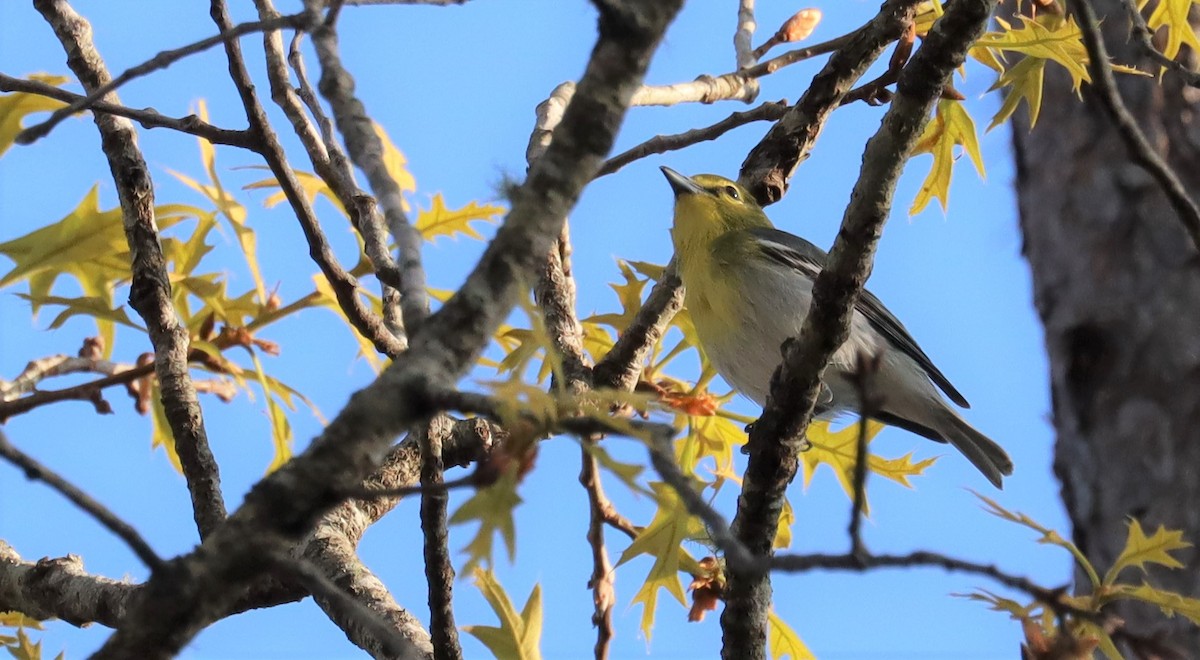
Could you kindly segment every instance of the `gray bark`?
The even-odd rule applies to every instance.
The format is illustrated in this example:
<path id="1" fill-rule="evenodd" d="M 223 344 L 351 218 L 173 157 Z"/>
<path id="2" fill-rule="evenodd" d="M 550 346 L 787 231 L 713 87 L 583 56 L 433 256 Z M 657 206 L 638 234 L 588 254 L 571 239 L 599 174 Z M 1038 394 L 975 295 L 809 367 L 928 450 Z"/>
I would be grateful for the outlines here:
<path id="1" fill-rule="evenodd" d="M 1101 571 L 1110 566 L 1124 545 L 1128 518 L 1137 517 L 1149 533 L 1161 525 L 1184 530 L 1185 538 L 1200 542 L 1200 256 L 1154 179 L 1129 160 L 1126 149 L 1101 106 L 1085 87 L 1083 104 L 1077 101 L 1063 70 L 1049 64 L 1039 124 L 1030 132 L 1027 118 L 1014 125 L 1019 205 L 1025 255 L 1032 268 L 1035 302 L 1045 328 L 1057 439 L 1054 463 L 1076 543 Z M 1200 90 L 1186 87 L 1170 72 L 1161 80 L 1123 75 L 1117 79 L 1124 99 L 1150 141 L 1179 175 L 1194 198 L 1200 191 Z M 1155 645 L 1170 644 L 1184 657 L 1200 657 L 1200 631 L 1181 617 L 1169 619 L 1151 605 L 1123 604 L 1114 612 L 1127 622 L 1118 640 L 1130 657 L 1143 657 Z M 1128 39 L 1128 21 L 1118 0 L 1095 0 L 1106 42 L 1115 63 L 1145 65 L 1136 44 Z M 1200 553 L 1189 551 L 1182 571 L 1151 570 L 1146 582 L 1192 596 L 1200 595 Z M 1143 578 L 1131 573 L 1123 579 L 1135 582 Z"/>

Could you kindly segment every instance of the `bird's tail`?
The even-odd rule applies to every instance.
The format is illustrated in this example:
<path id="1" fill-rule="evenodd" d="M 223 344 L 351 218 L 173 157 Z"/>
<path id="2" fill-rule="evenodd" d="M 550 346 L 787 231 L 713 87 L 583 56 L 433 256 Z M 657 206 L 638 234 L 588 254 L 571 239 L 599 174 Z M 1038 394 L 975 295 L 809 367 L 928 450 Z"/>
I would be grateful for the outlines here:
<path id="1" fill-rule="evenodd" d="M 1002 478 L 1012 474 L 1013 468 L 1012 460 L 1001 446 L 974 428 L 955 412 L 947 407 L 943 407 L 939 416 L 936 430 L 943 440 L 947 441 L 957 449 L 997 488 L 1002 488 Z"/>

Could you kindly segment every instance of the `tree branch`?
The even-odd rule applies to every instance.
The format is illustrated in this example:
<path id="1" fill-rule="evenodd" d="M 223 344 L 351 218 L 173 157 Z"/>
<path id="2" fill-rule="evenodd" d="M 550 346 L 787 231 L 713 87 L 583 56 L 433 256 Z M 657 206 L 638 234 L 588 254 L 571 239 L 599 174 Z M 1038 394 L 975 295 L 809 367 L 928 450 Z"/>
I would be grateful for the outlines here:
<path id="1" fill-rule="evenodd" d="M 146 324 L 155 355 L 155 366 L 165 412 L 191 496 L 194 516 L 201 538 L 211 533 L 225 519 L 225 507 L 221 493 L 218 467 L 209 447 L 198 398 L 188 370 L 189 333 L 180 323 L 175 313 L 166 264 L 159 242 L 155 218 L 153 185 L 144 159 L 137 145 L 136 133 L 128 120 L 105 114 L 95 114 L 94 119 L 102 137 L 102 148 L 108 160 L 120 199 L 125 235 L 130 248 L 132 276 L 130 303 Z M 92 43 L 90 25 L 63 0 L 35 0 L 34 5 L 52 27 L 68 56 L 68 65 L 89 93 L 103 87 L 110 79 L 102 59 Z M 110 93 L 108 100 L 115 101 L 115 95 Z"/>
<path id="2" fill-rule="evenodd" d="M 0 430 L 0 456 L 24 472 L 28 479 L 43 482 L 90 516 L 127 544 L 137 557 L 151 570 L 156 570 L 162 567 L 163 561 L 133 527 L 118 517 L 106 507 L 59 475 L 19 450 L 9 442 L 6 435 Z"/>
<path id="3" fill-rule="evenodd" d="M 1088 53 L 1088 67 L 1100 104 L 1113 122 L 1132 159 L 1157 181 L 1175 211 L 1197 250 L 1200 250 L 1200 208 L 1190 196 L 1179 178 L 1148 141 L 1138 126 L 1136 120 L 1126 107 L 1119 92 L 1099 27 L 1097 16 L 1089 3 L 1081 0 L 1067 0 L 1068 6 L 1077 19 L 1081 30 L 1083 43 Z"/>
<path id="4" fill-rule="evenodd" d="M 285 61 L 281 34 L 277 31 L 264 33 L 264 50 L 272 100 L 283 110 L 309 157 L 315 171 L 328 185 L 364 241 L 365 252 L 381 284 L 381 298 L 384 302 L 384 324 L 401 348 L 408 346 L 402 323 L 391 318 L 395 305 L 394 287 L 390 283 L 399 283 L 400 271 L 388 252 L 386 234 L 376 201 L 357 186 L 349 160 L 334 136 L 332 123 L 324 113 L 308 80 L 299 46 L 303 33 L 296 32 Z M 269 20 L 280 16 L 271 0 L 254 0 L 261 20 Z M 296 74 L 298 88 L 293 88 L 288 77 L 288 62 Z M 320 126 L 319 131 L 305 112 L 306 106 Z"/>
<path id="5" fill-rule="evenodd" d="M 130 119 L 136 121 L 144 128 L 168 128 L 202 138 L 212 143 L 250 149 L 254 147 L 255 141 L 248 131 L 227 129 L 214 126 L 202 120 L 195 114 L 180 118 L 169 117 L 149 109 L 133 109 L 111 102 L 98 100 L 88 103 L 88 108 L 93 112 L 105 113 Z M 5 75 L 0 72 L 0 92 L 20 92 L 40 95 L 68 103 L 82 102 L 86 97 L 73 93 L 39 81 L 26 80 Z"/>
<path id="6" fill-rule="evenodd" d="M 435 660 L 459 660 L 463 657 L 453 611 L 453 590 L 455 574 L 448 545 L 448 525 L 447 521 L 448 499 L 443 472 L 441 435 L 444 431 L 433 426 L 449 426 L 452 422 L 446 415 L 439 415 L 415 431 L 421 451 L 420 484 L 422 488 L 420 507 L 421 528 L 424 539 L 423 551 L 430 617 L 430 632 Z"/>
<path id="7" fill-rule="evenodd" d="M 662 135 L 656 136 L 606 161 L 597 174 L 597 178 L 617 172 L 623 167 L 637 160 L 648 156 L 682 149 L 700 142 L 714 140 L 733 129 L 752 122 L 766 120 L 774 121 L 784 117 L 790 108 L 785 100 L 773 102 L 767 102 L 747 111 L 733 113 L 729 117 L 709 126 L 671 135 Z"/>
<path id="8" fill-rule="evenodd" d="M 599 387 L 606 387 L 628 391 L 633 389 L 640 377 L 645 359 L 665 333 L 671 320 L 683 306 L 683 288 L 677 272 L 674 258 L 665 269 L 662 277 L 652 289 L 647 299 L 630 324 L 620 335 L 612 348 L 593 369 L 594 381 Z"/>
<path id="9" fill-rule="evenodd" d="M 445 387 L 467 369 L 515 303 L 520 281 L 532 281 L 537 264 L 559 233 L 561 221 L 600 165 L 664 30 L 679 8 L 680 1 L 646 0 L 626 3 L 623 10 L 600 7 L 600 38 L 552 143 L 515 196 L 513 207 L 463 288 L 413 334 L 411 348 L 399 355 L 375 382 L 359 391 L 304 452 L 257 484 L 229 520 L 194 551 L 170 562 L 171 571 L 155 575 L 124 624 L 97 653 L 98 658 L 121 658 L 135 655 L 150 660 L 172 656 L 235 601 L 238 587 L 262 570 L 262 556 L 302 535 L 334 504 L 333 495 L 355 485 L 378 465 L 395 434 L 432 416 L 429 392 Z M 224 15 L 223 3 L 217 2 L 216 14 Z"/>
<path id="10" fill-rule="evenodd" d="M 179 48 L 160 52 L 150 59 L 125 71 L 107 82 L 89 91 L 85 97 L 72 101 L 65 107 L 56 110 L 44 121 L 26 128 L 19 132 L 15 138 L 16 143 L 26 145 L 31 144 L 46 135 L 65 118 L 88 108 L 105 96 L 131 80 L 168 67 L 184 57 L 201 52 L 216 45 L 254 32 L 274 30 L 285 27 L 305 28 L 311 22 L 306 14 L 279 17 L 270 21 L 259 21 L 240 24 L 218 34 Z"/>
<path id="11" fill-rule="evenodd" d="M 24 561 L 10 545 L 0 539 L 0 611 L 17 611 L 38 620 L 57 618 L 79 627 L 95 623 L 115 628 L 124 619 L 128 606 L 141 591 L 142 586 L 91 575 L 84 572 L 82 559 L 74 555 L 56 559 L 44 558 L 34 562 Z"/>
<path id="12" fill-rule="evenodd" d="M 342 585 L 330 578 L 324 570 L 302 558 L 294 558 L 280 552 L 272 558 L 277 566 L 294 575 L 313 595 L 314 599 L 322 601 L 324 610 L 337 608 L 349 619 L 343 627 L 352 627 L 361 629 L 372 638 L 379 641 L 379 648 L 371 649 L 375 658 L 425 658 L 424 648 L 414 644 L 412 639 L 404 633 L 404 629 L 397 629 L 393 622 L 371 608 L 359 598 L 355 592 L 344 589 Z M 361 563 L 357 568 L 370 574 Z"/>
<path id="13" fill-rule="evenodd" d="M 400 258 L 397 281 L 388 281 L 396 266 L 386 249 L 380 250 L 386 243 L 382 228 L 364 224 L 359 227 L 379 272 L 380 279 L 400 292 L 403 322 L 407 333 L 415 333 L 429 312 L 425 273 L 421 260 L 422 237 L 406 216 L 401 190 L 384 163 L 382 143 L 364 106 L 354 93 L 355 81 L 341 62 L 337 37 L 331 20 L 327 19 L 313 33 L 313 41 L 322 71 L 317 87 L 330 104 L 335 123 L 341 133 L 351 160 L 365 173 L 371 188 L 382 207 L 387 226 L 396 238 Z M 315 0 L 306 0 L 310 9 L 316 4 Z"/>
<path id="14" fill-rule="evenodd" d="M 1167 57 L 1159 49 L 1154 46 L 1152 39 L 1153 35 L 1135 0 L 1123 0 L 1131 22 L 1130 31 L 1131 35 L 1139 44 L 1144 55 L 1166 68 L 1170 69 L 1182 77 L 1189 86 L 1200 87 L 1200 73 L 1191 70 L 1182 62 Z"/>
<path id="15" fill-rule="evenodd" d="M 967 49 L 980 37 L 995 5 L 995 0 L 956 0 L 934 27 L 904 71 L 897 86 L 897 94 L 884 117 L 880 129 L 867 143 L 862 167 L 827 264 L 814 285 L 813 304 L 803 324 L 798 340 L 785 344 L 783 364 L 772 379 L 771 389 L 762 417 L 755 423 L 749 442 L 750 456 L 732 532 L 755 554 L 766 555 L 771 552 L 785 490 L 796 473 L 798 446 L 809 423 L 821 384 L 821 376 L 831 356 L 847 338 L 853 308 L 871 267 L 874 251 L 890 209 L 897 179 L 934 105 L 954 70 L 964 62 Z M 723 619 L 723 658 L 763 658 L 765 653 L 766 619 L 771 599 L 771 586 L 767 577 L 742 575 L 731 570 Z M 883 12 L 900 11 L 892 20 L 901 27 L 911 20 L 913 4 L 888 2 Z"/>
<path id="16" fill-rule="evenodd" d="M 406 348 L 393 336 L 380 319 L 358 296 L 356 279 L 339 264 L 314 212 L 286 158 L 284 151 L 254 90 L 254 85 L 246 68 L 239 43 L 235 39 L 224 43 L 231 78 L 239 94 L 250 128 L 258 138 L 259 148 L 255 151 L 263 157 L 296 215 L 309 246 L 309 255 L 319 267 L 333 290 L 338 303 L 355 329 L 372 343 L 380 353 L 393 357 Z M 222 31 L 233 28 L 224 0 L 211 0 L 210 15 Z"/>
<path id="17" fill-rule="evenodd" d="M 83 400 L 92 402 L 101 414 L 112 413 L 111 407 L 100 398 L 102 389 L 115 385 L 127 385 L 156 371 L 154 363 L 137 366 L 131 366 L 111 375 L 86 383 L 58 390 L 37 391 L 31 388 L 32 394 L 19 398 L 4 400 L 11 394 L 6 392 L 0 398 L 0 424 L 15 416 L 48 404 L 66 400 Z M 73 361 L 96 362 L 85 358 L 68 358 Z"/>
<path id="18" fill-rule="evenodd" d="M 845 96 L 891 43 L 899 39 L 913 19 L 917 0 L 888 0 L 872 20 L 848 36 L 834 53 L 790 112 L 782 118 L 750 152 L 742 165 L 739 180 L 763 206 L 779 201 L 786 192 L 790 180 L 798 164 L 806 159 L 830 114 L 838 107 Z"/>

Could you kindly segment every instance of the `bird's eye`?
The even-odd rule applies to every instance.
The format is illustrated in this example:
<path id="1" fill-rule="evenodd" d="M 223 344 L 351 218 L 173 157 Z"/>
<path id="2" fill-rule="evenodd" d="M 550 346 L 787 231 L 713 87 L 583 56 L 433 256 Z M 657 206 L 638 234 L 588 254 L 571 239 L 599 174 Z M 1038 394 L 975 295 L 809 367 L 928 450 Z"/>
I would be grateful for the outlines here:
<path id="1" fill-rule="evenodd" d="M 724 191 L 730 198 L 737 200 L 741 198 L 735 186 L 730 185 L 725 187 Z"/>

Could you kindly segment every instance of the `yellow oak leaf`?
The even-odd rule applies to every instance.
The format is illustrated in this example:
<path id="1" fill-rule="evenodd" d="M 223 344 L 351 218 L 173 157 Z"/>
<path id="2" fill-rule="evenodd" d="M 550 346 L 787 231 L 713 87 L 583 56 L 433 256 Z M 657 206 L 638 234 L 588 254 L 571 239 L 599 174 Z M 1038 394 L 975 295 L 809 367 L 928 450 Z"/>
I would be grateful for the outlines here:
<path id="1" fill-rule="evenodd" d="M 1156 564 L 1175 569 L 1184 567 L 1182 563 L 1169 553 L 1193 547 L 1191 543 L 1184 541 L 1180 530 L 1170 530 L 1161 525 L 1151 536 L 1147 537 L 1138 521 L 1131 518 L 1128 523 L 1128 533 L 1125 546 L 1105 576 L 1104 583 L 1109 585 L 1114 583 L 1119 573 L 1129 567 L 1136 566 L 1145 572 L 1147 563 Z"/>
<path id="2" fill-rule="evenodd" d="M 650 482 L 650 486 L 655 495 L 658 508 L 650 524 L 641 530 L 638 535 L 622 554 L 617 567 L 644 553 L 654 558 L 654 563 L 645 581 L 638 589 L 632 603 L 642 603 L 641 631 L 647 641 L 651 639 L 659 589 L 665 589 L 682 605 L 686 606 L 684 588 L 679 576 L 681 570 L 697 576 L 702 570 L 696 560 L 682 547 L 683 543 L 705 536 L 706 532 L 701 522 L 689 514 L 673 488 L 663 482 Z"/>
<path id="3" fill-rule="evenodd" d="M 944 212 L 948 203 L 949 189 L 955 157 L 955 147 L 960 145 L 972 161 L 981 177 L 985 176 L 983 160 L 974 123 L 960 101 L 945 99 L 939 101 L 934 117 L 929 123 L 912 151 L 913 156 L 924 153 L 931 153 L 934 159 L 932 168 L 922 185 L 909 211 L 909 215 L 915 215 L 924 209 L 933 198 L 938 199 Z"/>
<path id="4" fill-rule="evenodd" d="M 463 630 L 476 637 L 490 650 L 494 657 L 506 660 L 540 660 L 540 639 L 543 627 L 543 604 L 540 586 L 535 584 L 522 610 L 518 612 L 510 598 L 492 572 L 476 568 L 472 573 L 475 584 L 499 619 L 500 626 L 463 625 Z"/>

